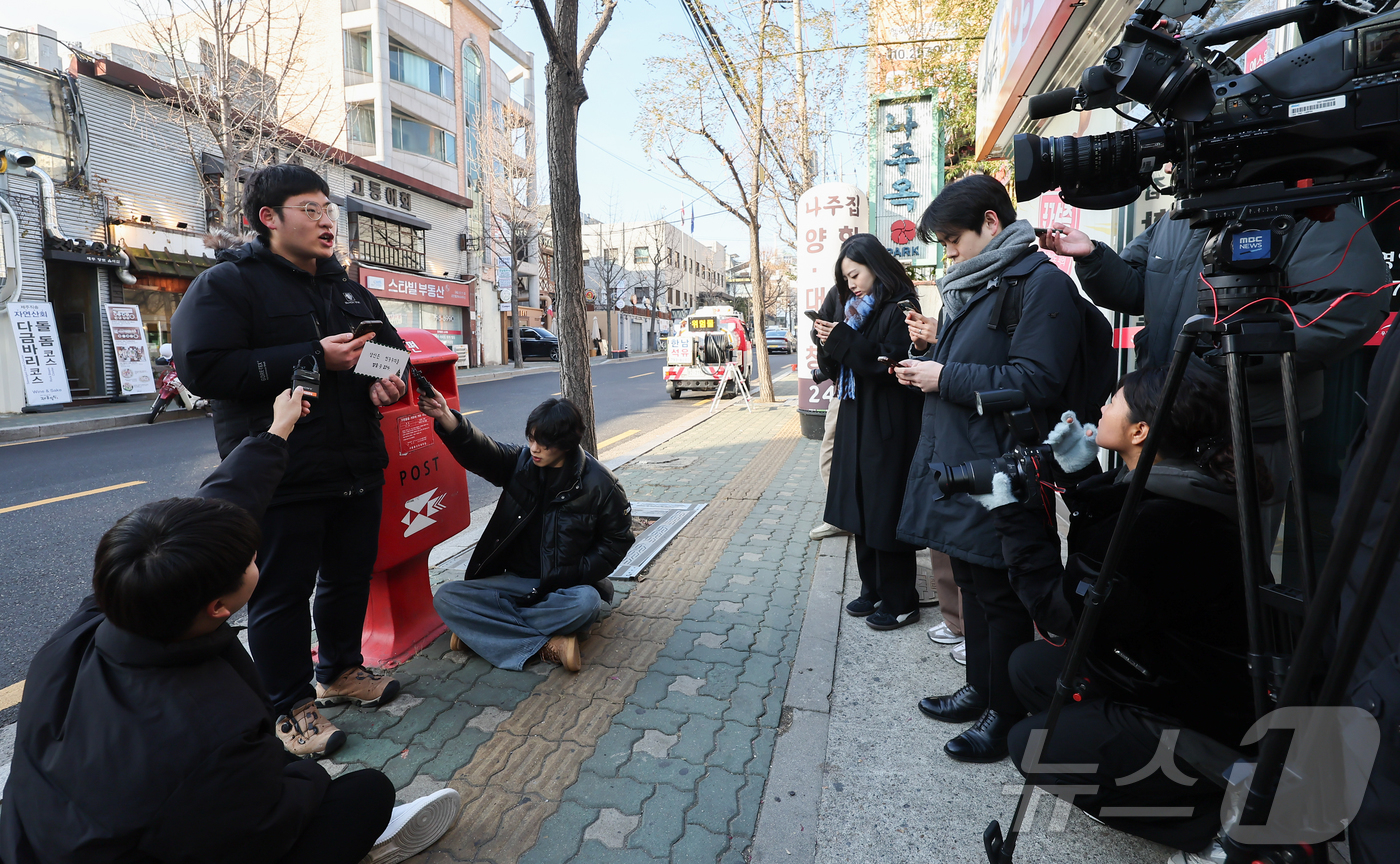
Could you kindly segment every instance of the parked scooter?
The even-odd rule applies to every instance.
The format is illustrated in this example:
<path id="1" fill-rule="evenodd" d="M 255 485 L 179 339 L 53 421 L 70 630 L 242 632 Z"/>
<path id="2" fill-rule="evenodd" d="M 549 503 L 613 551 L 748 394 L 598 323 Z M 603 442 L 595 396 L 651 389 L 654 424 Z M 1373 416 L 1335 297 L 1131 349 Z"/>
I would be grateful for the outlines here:
<path id="1" fill-rule="evenodd" d="M 147 424 L 153 423 L 170 402 L 178 396 L 183 408 L 187 410 L 199 410 L 207 407 L 208 401 L 194 395 L 181 383 L 172 360 L 173 350 L 170 342 L 161 345 L 160 356 L 155 359 L 155 364 L 168 367 L 162 375 L 158 385 L 157 396 L 151 408 Z"/>

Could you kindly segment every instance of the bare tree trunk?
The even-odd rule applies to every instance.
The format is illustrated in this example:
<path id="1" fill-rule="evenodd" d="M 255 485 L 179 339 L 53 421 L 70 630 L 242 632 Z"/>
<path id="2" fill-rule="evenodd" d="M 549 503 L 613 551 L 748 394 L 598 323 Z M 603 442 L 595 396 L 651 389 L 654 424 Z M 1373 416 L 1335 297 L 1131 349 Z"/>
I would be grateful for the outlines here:
<path id="1" fill-rule="evenodd" d="M 548 139 L 551 208 L 554 220 L 556 251 L 559 268 L 556 289 L 557 319 L 560 343 L 561 391 L 582 413 L 585 427 L 583 446 L 590 453 L 597 454 L 595 420 L 588 346 L 582 265 L 581 208 L 577 168 L 577 109 L 587 96 L 580 71 L 575 64 L 561 61 L 565 56 L 572 60 L 572 46 L 576 44 L 577 18 L 577 0 L 561 0 L 556 6 L 558 34 L 566 46 L 546 67 L 546 128 Z M 609 327 L 611 331 L 611 313 L 609 309 Z M 573 7 L 566 15 L 565 6 Z"/>
<path id="2" fill-rule="evenodd" d="M 510 271 L 510 286 L 511 308 L 510 317 L 512 333 L 510 337 L 514 368 L 520 369 L 524 367 L 521 344 L 522 340 L 519 316 L 519 298 L 516 286 L 517 278 L 516 270 L 517 264 L 513 255 Z"/>

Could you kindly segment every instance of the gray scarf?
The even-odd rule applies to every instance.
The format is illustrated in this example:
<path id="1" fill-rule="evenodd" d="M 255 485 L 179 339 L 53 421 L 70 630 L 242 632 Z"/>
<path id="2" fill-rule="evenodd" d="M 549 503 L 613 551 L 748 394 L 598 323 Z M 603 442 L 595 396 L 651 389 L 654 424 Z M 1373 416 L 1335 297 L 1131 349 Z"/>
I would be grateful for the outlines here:
<path id="1" fill-rule="evenodd" d="M 1034 229 L 1028 221 L 1019 219 L 1006 226 L 979 254 L 970 259 L 953 264 L 936 283 L 942 299 L 945 322 L 957 315 L 977 291 L 998 275 L 1025 252 L 1027 246 L 1035 241 Z"/>

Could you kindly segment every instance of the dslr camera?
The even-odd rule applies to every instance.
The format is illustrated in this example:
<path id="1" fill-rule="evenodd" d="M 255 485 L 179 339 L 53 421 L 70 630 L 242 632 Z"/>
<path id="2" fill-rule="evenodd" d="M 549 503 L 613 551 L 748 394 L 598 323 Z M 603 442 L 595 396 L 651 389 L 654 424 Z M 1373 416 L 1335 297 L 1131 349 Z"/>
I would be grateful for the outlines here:
<path id="1" fill-rule="evenodd" d="M 1043 443 L 1045 436 L 1027 402 L 1025 395 L 1016 389 L 979 391 L 975 394 L 978 413 L 984 415 L 994 412 L 1002 412 L 1016 442 L 1012 449 L 997 458 L 970 461 L 955 465 L 940 462 L 929 465 L 939 491 L 935 501 L 956 493 L 987 494 L 993 491 L 992 478 L 999 472 L 1010 476 L 1012 493 L 1024 504 L 1039 496 L 1041 478 L 1051 472 L 1054 458 L 1051 445 Z"/>

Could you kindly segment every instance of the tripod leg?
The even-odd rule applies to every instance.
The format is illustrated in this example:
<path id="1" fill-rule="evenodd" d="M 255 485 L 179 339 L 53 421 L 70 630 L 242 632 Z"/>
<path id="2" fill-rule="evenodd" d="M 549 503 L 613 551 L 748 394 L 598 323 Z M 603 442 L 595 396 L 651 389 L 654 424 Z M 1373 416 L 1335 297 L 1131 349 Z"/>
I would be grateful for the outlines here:
<path id="1" fill-rule="evenodd" d="M 1310 601 L 1316 588 L 1316 577 L 1310 516 L 1307 505 L 1302 458 L 1302 433 L 1296 393 L 1297 381 L 1295 357 L 1294 352 L 1285 352 L 1281 357 L 1282 387 L 1292 481 L 1291 508 L 1295 514 L 1305 599 Z"/>
<path id="2" fill-rule="evenodd" d="M 1123 557 L 1136 512 L 1158 451 L 1159 434 L 1171 409 L 1184 376 L 1196 337 L 1189 332 L 1178 335 L 1168 377 L 1155 412 L 1135 470 L 1132 475 L 1102 566 L 1094 585 L 1085 598 L 1083 614 L 1070 644 L 1069 655 L 1057 681 L 1055 692 L 1048 708 L 1042 753 L 1047 752 L 1061 713 L 1073 690 L 1073 683 L 1084 663 L 1108 595 L 1112 577 Z M 1035 785 L 1028 775 L 1018 801 L 1017 814 L 1004 841 L 999 844 L 985 843 L 990 864 L 1011 864 L 1020 830 L 1022 816 L 1026 811 Z M 984 839 L 993 838 L 990 824 Z"/>
<path id="3" fill-rule="evenodd" d="M 1395 565 L 1397 553 L 1400 553 L 1400 489 L 1392 490 L 1391 503 L 1379 534 L 1379 541 L 1368 564 L 1352 610 L 1339 634 L 1335 653 L 1318 700 L 1319 705 L 1329 706 L 1343 704 L 1350 679 L 1372 625 L 1382 596 Z"/>
<path id="4" fill-rule="evenodd" d="M 1369 430 L 1365 445 L 1356 458 L 1355 482 L 1337 524 L 1337 531 L 1317 581 L 1317 589 L 1308 610 L 1283 690 L 1278 701 L 1280 709 L 1305 704 L 1322 651 L 1323 644 L 1336 616 L 1337 606 L 1370 512 L 1400 436 L 1400 369 L 1393 369 L 1376 413 L 1376 422 Z M 1241 824 L 1265 824 L 1283 768 L 1291 735 L 1272 729 L 1264 735 L 1260 745 L 1260 754 L 1243 809 Z"/>
<path id="5" fill-rule="evenodd" d="M 1247 354 L 1231 352 L 1226 355 L 1230 410 L 1231 433 L 1236 475 L 1236 499 L 1239 519 L 1249 642 L 1249 666 L 1252 678 L 1252 691 L 1256 717 L 1262 717 L 1266 711 L 1267 698 L 1266 679 L 1268 668 L 1263 660 L 1264 640 L 1262 616 L 1257 591 L 1267 570 L 1262 561 L 1263 546 L 1262 542 L 1252 433 L 1249 421 L 1245 369 Z"/>

